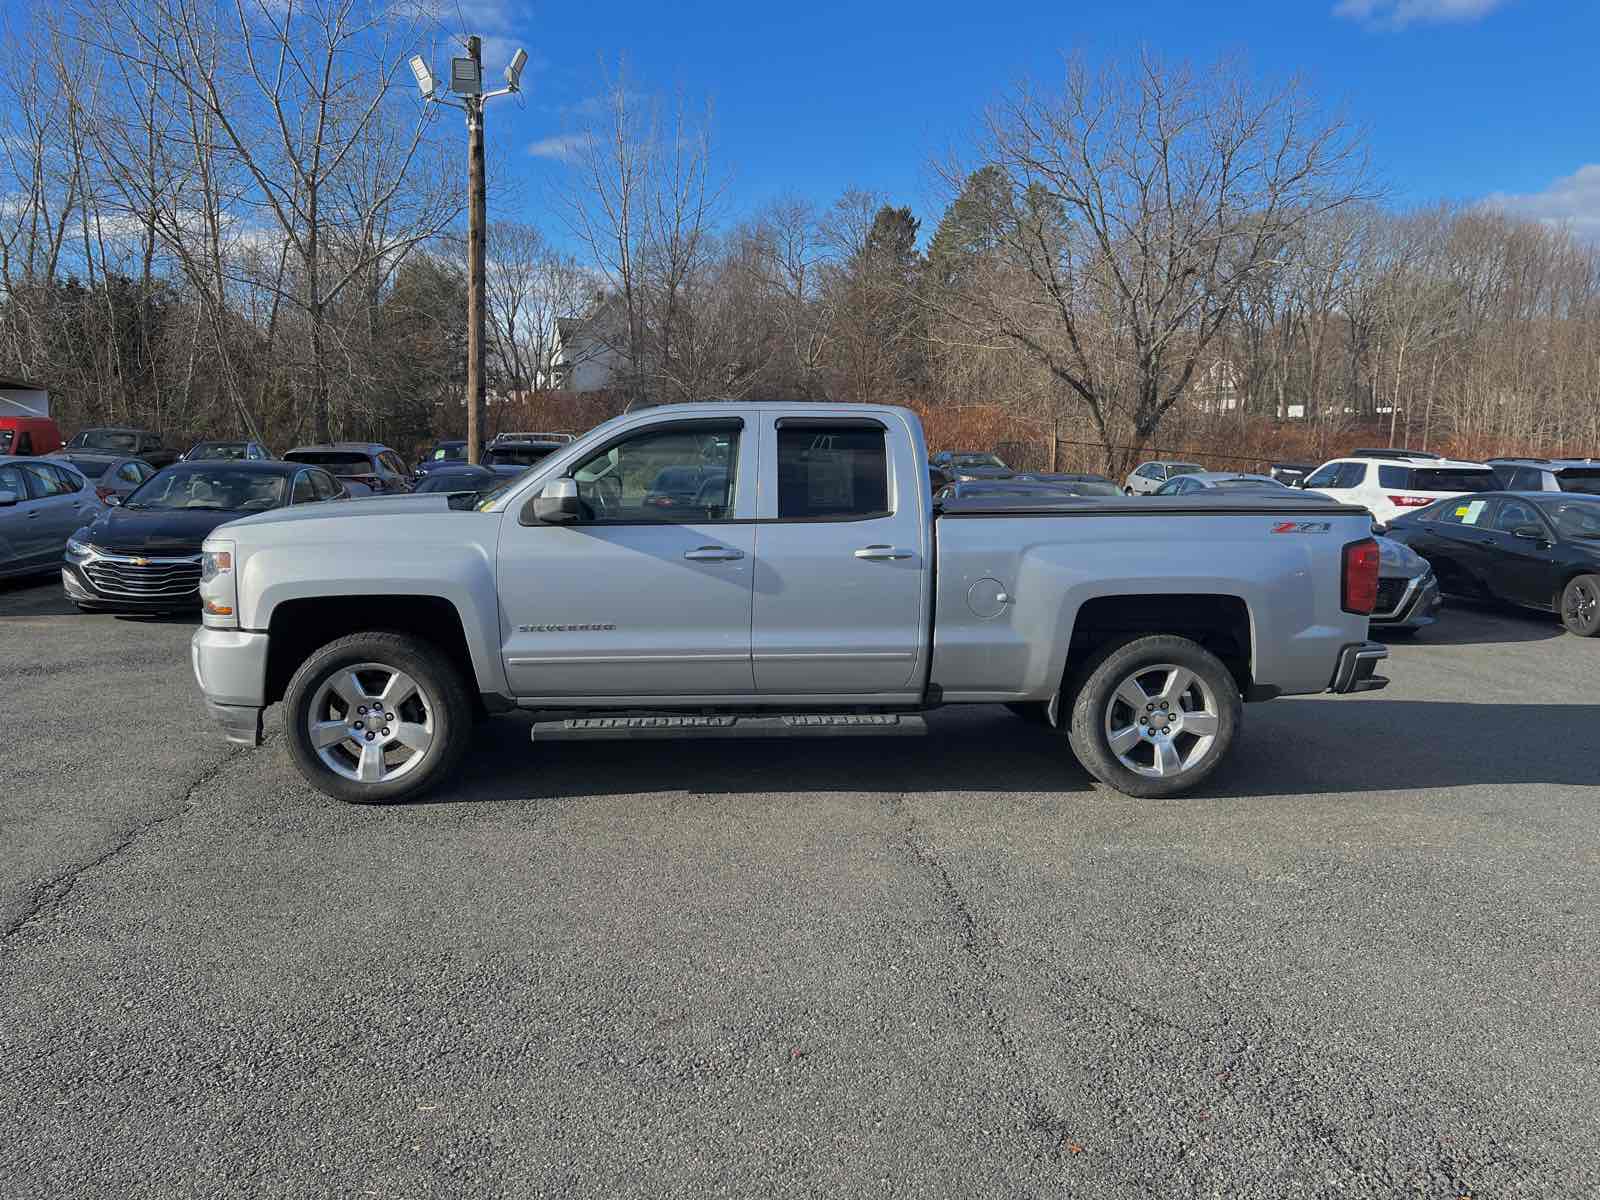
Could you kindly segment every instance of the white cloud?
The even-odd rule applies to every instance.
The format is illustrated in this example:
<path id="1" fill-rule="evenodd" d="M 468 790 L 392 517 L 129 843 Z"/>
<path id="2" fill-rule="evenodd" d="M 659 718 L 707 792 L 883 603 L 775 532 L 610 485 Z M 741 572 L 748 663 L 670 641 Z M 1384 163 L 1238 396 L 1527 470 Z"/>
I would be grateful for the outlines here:
<path id="1" fill-rule="evenodd" d="M 1535 219 L 1549 225 L 1570 228 L 1574 234 L 1590 241 L 1600 242 L 1600 163 L 1583 165 L 1575 173 L 1557 179 L 1542 191 L 1528 194 L 1495 193 L 1484 200 L 1485 206 L 1516 215 Z"/>
<path id="2" fill-rule="evenodd" d="M 570 162 L 588 142 L 588 135 L 581 133 L 550 136 L 533 143 L 528 147 L 528 152 L 531 156 Z"/>
<path id="3" fill-rule="evenodd" d="M 1332 10 L 1335 16 L 1353 20 L 1375 29 L 1399 30 L 1415 24 L 1463 23 L 1477 21 L 1508 4 L 1511 0 L 1339 0 Z"/>

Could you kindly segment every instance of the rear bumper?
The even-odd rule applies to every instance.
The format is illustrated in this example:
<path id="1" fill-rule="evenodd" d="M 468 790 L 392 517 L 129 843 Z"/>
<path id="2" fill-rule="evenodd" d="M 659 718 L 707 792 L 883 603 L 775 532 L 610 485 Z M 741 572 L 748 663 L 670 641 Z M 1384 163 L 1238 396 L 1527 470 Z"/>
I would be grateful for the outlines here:
<path id="1" fill-rule="evenodd" d="M 1434 623 L 1442 604 L 1440 592 L 1436 577 L 1431 570 L 1409 581 L 1399 600 L 1389 612 L 1373 612 L 1370 622 L 1371 628 L 1421 628 Z"/>
<path id="2" fill-rule="evenodd" d="M 1388 657 L 1388 649 L 1381 643 L 1369 642 L 1348 644 L 1341 650 L 1336 670 L 1327 691 L 1339 694 L 1378 690 L 1387 686 L 1390 680 L 1386 677 L 1375 674 L 1377 664 Z"/>

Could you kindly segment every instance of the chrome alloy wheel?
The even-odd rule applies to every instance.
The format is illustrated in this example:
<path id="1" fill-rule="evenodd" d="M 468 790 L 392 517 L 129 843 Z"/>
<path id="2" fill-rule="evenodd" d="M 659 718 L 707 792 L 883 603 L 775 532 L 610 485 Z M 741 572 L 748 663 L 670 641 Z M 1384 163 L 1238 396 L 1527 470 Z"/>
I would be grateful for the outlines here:
<path id="1" fill-rule="evenodd" d="M 1219 723 L 1219 706 L 1211 690 L 1193 671 L 1170 663 L 1142 666 L 1120 682 L 1104 712 L 1104 729 L 1109 747 L 1125 768 L 1144 776 L 1162 778 L 1174 776 L 1203 763 L 1215 740 Z"/>
<path id="2" fill-rule="evenodd" d="M 1593 624 L 1600 601 L 1593 587 L 1579 580 L 1569 587 L 1565 613 L 1570 623 L 1586 628 Z"/>
<path id="3" fill-rule="evenodd" d="M 417 769 L 427 758 L 435 740 L 434 701 L 410 675 L 384 664 L 368 662 L 340 668 L 318 687 L 306 715 L 308 740 L 323 763 L 332 771 L 346 779 L 364 784 L 392 781 Z"/>

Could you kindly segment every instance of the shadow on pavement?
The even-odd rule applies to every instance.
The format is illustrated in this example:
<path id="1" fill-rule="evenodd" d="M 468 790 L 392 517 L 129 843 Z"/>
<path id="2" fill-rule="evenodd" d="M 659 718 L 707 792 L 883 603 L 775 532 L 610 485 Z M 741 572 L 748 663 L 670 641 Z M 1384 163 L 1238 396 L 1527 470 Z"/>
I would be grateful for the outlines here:
<path id="1" fill-rule="evenodd" d="M 76 615 L 78 610 L 66 597 L 60 581 L 60 568 L 53 568 L 51 572 L 0 580 L 0 618 Z"/>
<path id="2" fill-rule="evenodd" d="M 1568 636 L 1558 617 L 1553 613 L 1545 613 L 1482 601 L 1451 599 L 1439 616 L 1438 621 L 1405 639 L 1419 645 L 1470 645 L 1507 644 L 1546 640 Z M 1375 629 L 1372 634 L 1380 641 L 1402 640 L 1380 629 Z"/>

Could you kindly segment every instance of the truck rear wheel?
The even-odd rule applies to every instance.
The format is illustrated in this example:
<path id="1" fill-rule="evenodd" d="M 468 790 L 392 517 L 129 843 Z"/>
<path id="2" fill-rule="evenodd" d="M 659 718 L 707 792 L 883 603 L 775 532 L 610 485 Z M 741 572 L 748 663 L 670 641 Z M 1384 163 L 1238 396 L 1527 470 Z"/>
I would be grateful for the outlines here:
<path id="1" fill-rule="evenodd" d="M 1096 779 L 1131 797 L 1155 798 L 1179 795 L 1199 785 L 1225 758 L 1241 722 L 1241 696 L 1232 674 L 1217 657 L 1190 639 L 1169 635 L 1140 636 L 1102 649 L 1087 663 L 1080 677 L 1068 725 L 1069 742 L 1077 758 Z"/>
<path id="2" fill-rule="evenodd" d="M 384 803 L 415 797 L 451 774 L 464 751 L 473 727 L 471 700 L 457 667 L 434 646 L 418 638 L 395 633 L 374 632 L 349 635 L 321 647 L 302 664 L 290 682 L 284 696 L 286 739 L 295 765 L 308 782 L 326 794 L 349 803 Z"/>

